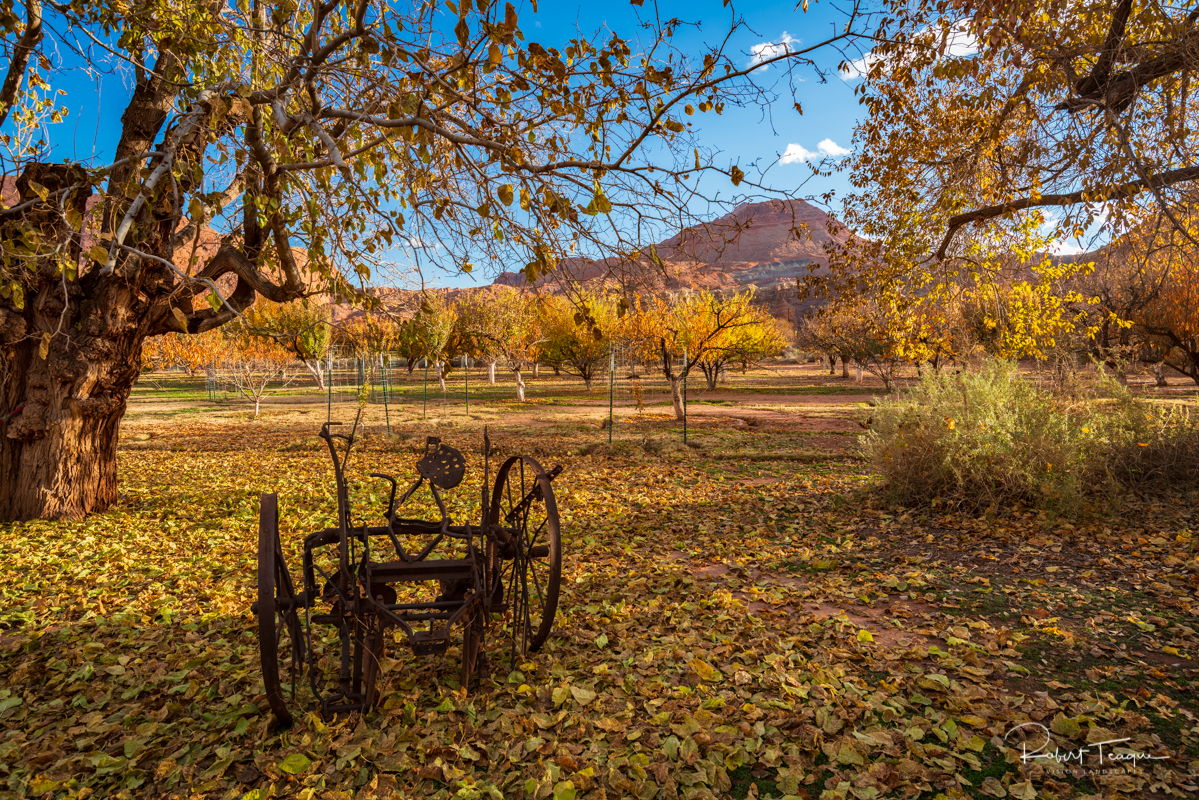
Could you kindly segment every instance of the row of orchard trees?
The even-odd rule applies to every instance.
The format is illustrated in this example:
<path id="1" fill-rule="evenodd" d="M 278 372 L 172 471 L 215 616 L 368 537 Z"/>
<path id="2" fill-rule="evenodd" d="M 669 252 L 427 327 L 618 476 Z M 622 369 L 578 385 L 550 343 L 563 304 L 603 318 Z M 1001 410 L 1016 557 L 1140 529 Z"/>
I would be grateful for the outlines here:
<path id="1" fill-rule="evenodd" d="M 451 299 L 447 293 L 429 292 L 423 296 L 419 311 L 410 320 L 396 321 L 385 315 L 368 313 L 342 327 L 341 336 L 366 357 L 389 353 L 406 359 L 410 369 L 422 360 L 433 365 L 442 387 L 451 362 L 464 356 L 487 365 L 493 384 L 497 367 L 514 373 L 517 400 L 525 400 L 524 371 L 539 363 L 581 379 L 589 391 L 596 377 L 603 373 L 614 350 L 638 363 L 654 366 L 670 383 L 677 414 L 682 415 L 680 384 L 693 369 L 700 369 L 712 389 L 730 361 L 746 366 L 780 353 L 788 341 L 787 328 L 754 302 L 752 291 L 724 295 L 708 291 L 685 291 L 662 296 L 625 298 L 602 290 L 576 288 L 569 295 L 539 294 L 502 287 L 490 287 Z"/>
<path id="2" fill-rule="evenodd" d="M 708 291 L 683 291 L 660 296 L 626 298 L 602 290 L 576 289 L 567 297 L 494 286 L 453 296 L 432 290 L 421 294 L 419 309 L 407 318 L 385 311 L 369 311 L 334 326 L 330 306 L 311 299 L 284 304 L 259 303 L 235 323 L 210 333 L 187 336 L 169 334 L 149 340 L 142 353 L 147 369 L 182 367 L 194 372 L 218 366 L 234 386 L 258 408 L 269 384 L 289 383 L 306 368 L 324 389 L 326 359 L 332 347 L 373 363 L 383 357 L 404 359 L 409 372 L 422 362 L 432 366 L 443 390 L 452 363 L 464 357 L 488 365 L 492 384 L 498 367 L 513 373 L 518 401 L 525 400 L 524 371 L 540 363 L 583 380 L 588 390 L 607 367 L 612 353 L 619 350 L 623 359 L 651 366 L 669 382 L 676 413 L 682 417 L 681 382 L 696 369 L 713 389 L 730 362 L 746 367 L 781 352 L 789 340 L 789 328 L 755 303 L 752 292 L 721 294 Z"/>
<path id="3" fill-rule="evenodd" d="M 838 294 L 799 326 L 797 344 L 845 365 L 850 361 L 879 377 L 890 390 L 898 367 L 907 362 L 937 370 L 944 364 L 966 361 L 976 352 L 1011 359 L 1031 357 L 1044 361 L 1074 363 L 1081 357 L 1105 365 L 1123 380 L 1127 366 L 1136 361 L 1152 364 L 1160 386 L 1165 384 L 1163 367 L 1167 366 L 1199 383 L 1199 248 L 1161 246 L 1152 230 L 1135 230 L 1113 245 L 1088 256 L 1082 266 L 1040 255 L 1040 262 L 1028 268 L 1029 260 L 1009 257 L 1016 267 L 984 280 L 962 280 L 955 284 L 910 286 L 897 282 L 860 280 L 854 290 Z M 1024 276 L 1035 271 L 1042 273 L 1029 280 Z"/>

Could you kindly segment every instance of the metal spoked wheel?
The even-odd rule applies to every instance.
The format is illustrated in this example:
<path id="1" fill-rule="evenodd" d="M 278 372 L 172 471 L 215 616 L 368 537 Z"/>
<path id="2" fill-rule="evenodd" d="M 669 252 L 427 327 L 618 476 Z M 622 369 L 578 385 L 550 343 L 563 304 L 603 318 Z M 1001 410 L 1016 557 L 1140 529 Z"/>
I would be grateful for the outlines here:
<path id="1" fill-rule="evenodd" d="M 379 680 L 381 669 L 381 662 L 385 655 L 386 636 L 389 630 L 376 618 L 370 630 L 365 637 L 364 689 L 366 708 L 371 709 L 379 702 Z"/>
<path id="2" fill-rule="evenodd" d="M 472 685 L 472 678 L 476 675 L 482 677 L 486 669 L 486 657 L 483 652 L 485 633 L 485 622 L 482 610 L 476 610 L 465 624 L 463 628 L 462 656 L 460 684 L 463 688 L 470 689 Z"/>
<path id="3" fill-rule="evenodd" d="M 278 503 L 276 494 L 264 494 L 261 499 L 258 556 L 258 597 L 254 607 L 258 620 L 258 633 L 265 690 L 270 707 L 281 724 L 290 725 L 293 720 L 285 695 L 290 694 L 293 702 L 304 670 L 305 658 L 303 632 L 297 611 L 298 605 L 295 589 L 284 559 L 278 531 Z"/>
<path id="4" fill-rule="evenodd" d="M 512 541 L 503 549 L 499 572 L 511 640 L 513 668 L 517 657 L 539 649 L 548 638 L 557 609 L 561 575 L 561 551 L 559 518 L 550 478 L 538 462 L 528 456 L 512 456 L 500 468 L 494 488 L 491 506 L 491 524 L 503 529 Z"/>

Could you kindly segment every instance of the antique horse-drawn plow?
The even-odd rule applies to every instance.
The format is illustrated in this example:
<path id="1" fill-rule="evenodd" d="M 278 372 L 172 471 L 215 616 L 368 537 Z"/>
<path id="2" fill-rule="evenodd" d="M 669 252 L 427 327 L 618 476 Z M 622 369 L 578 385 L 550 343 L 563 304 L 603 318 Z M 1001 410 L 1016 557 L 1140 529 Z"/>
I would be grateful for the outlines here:
<path id="1" fill-rule="evenodd" d="M 390 483 L 388 507 L 380 525 L 355 524 L 351 514 L 346 468 L 358 428 L 357 420 L 350 435 L 332 433 L 328 422 L 320 430 L 333 462 L 338 504 L 338 526 L 309 534 L 304 538 L 300 586 L 296 585 L 286 564 L 279 535 L 277 495 L 264 493 L 261 500 L 258 557 L 258 598 L 252 609 L 257 615 L 264 685 L 271 709 L 283 725 L 293 721 L 287 697 L 295 705 L 306 675 L 311 704 L 325 717 L 367 709 L 375 702 L 386 642 L 392 629 L 402 630 L 416 655 L 445 652 L 456 627 L 461 629 L 461 685 L 488 669 L 484 643 L 490 623 L 500 623 L 514 666 L 518 657 L 539 649 L 549 635 L 557 608 L 561 567 L 559 519 L 551 482 L 562 471 L 560 466 L 547 472 L 533 458 L 512 455 L 500 466 L 494 485 L 490 487 L 489 440 L 484 432 L 484 467 L 479 524 L 453 524 L 441 494 L 461 484 L 466 464 L 461 453 L 430 436 L 416 468 L 419 476 L 396 502 L 398 483 L 392 476 L 372 472 L 370 477 Z M 423 484 L 427 484 L 441 516 L 437 521 L 404 518 L 399 514 Z"/>

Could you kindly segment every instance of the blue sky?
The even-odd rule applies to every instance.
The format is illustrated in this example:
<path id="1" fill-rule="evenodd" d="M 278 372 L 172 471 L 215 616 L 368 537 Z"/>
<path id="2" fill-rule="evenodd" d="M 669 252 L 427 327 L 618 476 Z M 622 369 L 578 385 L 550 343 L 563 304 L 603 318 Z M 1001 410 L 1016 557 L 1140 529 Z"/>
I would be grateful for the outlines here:
<path id="1" fill-rule="evenodd" d="M 815 196 L 833 190 L 840 196 L 849 188 L 844 174 L 813 178 L 806 158 L 818 159 L 831 153 L 830 163 L 849 151 L 854 128 L 861 112 L 853 91 L 855 80 L 842 80 L 836 68 L 843 56 L 832 49 L 818 59 L 827 77 L 823 83 L 816 71 L 801 67 L 796 75 L 804 80 L 790 85 L 779 66 L 769 67 L 755 77 L 764 84 L 773 86 L 780 96 L 767 117 L 759 107 L 726 109 L 724 116 L 709 114 L 692 117 L 702 141 L 740 164 L 755 162 L 764 167 L 774 164 L 767 179 L 773 187 L 791 189 L 810 178 L 802 193 Z M 805 14 L 792 2 L 736 2 L 736 12 L 747 24 L 731 41 L 730 53 L 738 52 L 741 63 L 749 65 L 755 54 L 789 42 L 793 48 L 811 45 L 829 37 L 844 18 L 831 3 L 812 3 Z M 520 20 L 527 39 L 553 45 L 581 32 L 589 35 L 604 26 L 630 39 L 639 33 L 638 16 L 653 15 L 652 1 L 639 8 L 623 0 L 601 3 L 578 3 L 565 0 L 542 0 L 535 15 L 527 7 Z M 698 53 L 704 43 L 720 39 L 729 28 L 732 13 L 718 0 L 662 0 L 658 5 L 659 15 L 700 23 L 699 30 L 680 29 L 677 40 L 681 47 L 693 46 Z M 792 106 L 798 100 L 803 110 L 802 117 Z"/>
<path id="2" fill-rule="evenodd" d="M 829 192 L 835 193 L 826 210 L 837 211 L 841 198 L 850 188 L 845 171 L 815 175 L 812 165 L 830 167 L 848 155 L 861 109 L 853 93 L 856 80 L 844 80 L 836 68 L 845 56 L 831 49 L 817 59 L 825 78 L 809 67 L 801 67 L 793 75 L 803 81 L 789 80 L 779 65 L 768 67 L 755 76 L 759 83 L 773 88 L 779 97 L 769 109 L 727 107 L 723 115 L 705 114 L 692 117 L 701 145 L 720 151 L 715 163 L 738 163 L 751 174 L 747 166 L 752 163 L 768 171 L 764 182 L 771 188 L 798 193 L 815 199 Z M 771 47 L 812 45 L 831 36 L 846 18 L 830 3 L 811 3 L 806 14 L 792 2 L 736 2 L 736 12 L 746 23 L 730 42 L 729 55 L 735 54 L 739 64 L 749 65 L 757 53 L 769 55 Z M 527 2 L 521 12 L 520 23 L 527 40 L 556 47 L 581 34 L 588 37 L 605 28 L 633 40 L 641 31 L 639 19 L 654 15 L 652 0 L 637 8 L 626 0 L 603 3 L 581 3 L 564 0 L 542 0 L 535 14 Z M 682 27 L 675 40 L 679 48 L 700 54 L 705 44 L 720 40 L 730 28 L 733 13 L 718 0 L 661 0 L 656 10 L 662 19 L 674 17 L 700 25 L 696 28 Z M 468 276 L 428 276 L 437 285 L 471 285 L 477 281 Z M 475 275 L 478 281 L 490 281 L 490 275 Z M 802 116 L 794 108 L 795 101 L 802 105 Z"/>

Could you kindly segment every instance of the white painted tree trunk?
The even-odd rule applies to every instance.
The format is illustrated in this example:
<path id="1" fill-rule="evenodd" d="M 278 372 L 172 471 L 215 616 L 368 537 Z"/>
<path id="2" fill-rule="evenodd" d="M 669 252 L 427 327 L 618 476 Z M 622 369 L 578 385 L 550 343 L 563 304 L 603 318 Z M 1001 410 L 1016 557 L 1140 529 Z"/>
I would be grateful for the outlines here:
<path id="1" fill-rule="evenodd" d="M 533 378 L 539 378 L 539 363 L 534 362 L 533 367 Z"/>
<path id="2" fill-rule="evenodd" d="M 682 397 L 682 379 L 678 377 L 670 378 L 670 384 L 672 404 L 676 419 L 681 420 L 684 418 L 684 413 Z"/>
<path id="3" fill-rule="evenodd" d="M 496 380 L 495 374 L 496 370 L 496 362 L 492 361 L 489 365 L 489 383 L 493 385 L 495 384 Z"/>
<path id="4" fill-rule="evenodd" d="M 439 383 L 440 390 L 444 393 L 446 390 L 446 386 L 444 372 L 444 363 L 438 360 L 435 364 L 436 375 Z"/>
<path id="5" fill-rule="evenodd" d="M 856 370 L 856 383 L 862 383 L 863 379 L 863 366 L 859 363 L 855 362 Z"/>
<path id="6" fill-rule="evenodd" d="M 326 389 L 324 370 L 324 366 L 322 362 L 317 360 L 307 361 L 302 362 L 315 379 L 318 387 L 322 391 Z"/>
<path id="7" fill-rule="evenodd" d="M 522 378 L 520 367 L 514 369 L 514 373 L 516 378 L 516 392 L 518 401 L 523 402 L 525 401 L 525 384 Z"/>

